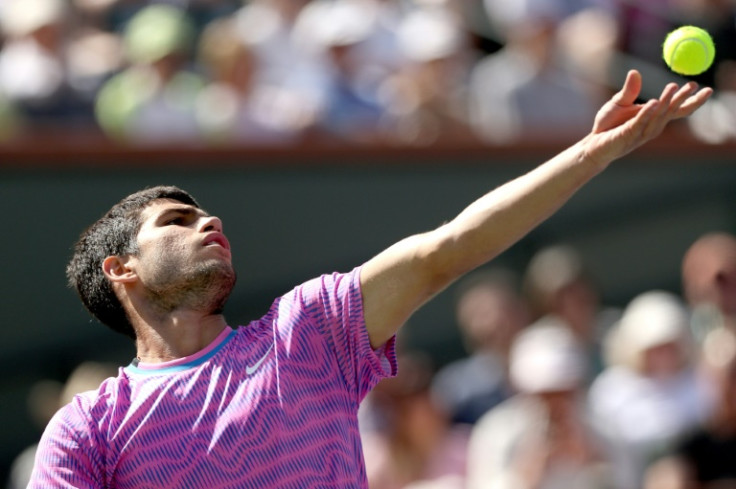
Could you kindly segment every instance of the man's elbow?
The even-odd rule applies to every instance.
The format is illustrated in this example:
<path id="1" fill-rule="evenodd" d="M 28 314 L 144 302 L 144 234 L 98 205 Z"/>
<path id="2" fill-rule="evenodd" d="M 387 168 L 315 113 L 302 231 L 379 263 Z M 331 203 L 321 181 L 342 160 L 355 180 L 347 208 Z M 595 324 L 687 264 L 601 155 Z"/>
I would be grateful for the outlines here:
<path id="1" fill-rule="evenodd" d="M 467 253 L 462 247 L 459 241 L 449 230 L 445 229 L 446 225 L 430 234 L 418 249 L 417 254 L 417 259 L 423 270 L 423 274 L 430 296 L 438 293 L 460 277 L 475 267 L 467 260 Z"/>

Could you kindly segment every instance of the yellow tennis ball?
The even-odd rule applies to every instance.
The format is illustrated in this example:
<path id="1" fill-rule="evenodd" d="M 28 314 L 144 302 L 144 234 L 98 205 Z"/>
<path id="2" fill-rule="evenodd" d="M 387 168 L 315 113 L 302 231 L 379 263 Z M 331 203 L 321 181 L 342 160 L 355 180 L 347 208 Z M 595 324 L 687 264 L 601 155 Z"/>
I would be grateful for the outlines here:
<path id="1" fill-rule="evenodd" d="M 669 33 L 666 38 L 663 45 L 663 58 L 671 70 L 679 74 L 689 76 L 701 74 L 707 70 L 713 62 L 715 54 L 715 47 L 712 39 L 708 32 L 696 26 L 683 26 Z"/>

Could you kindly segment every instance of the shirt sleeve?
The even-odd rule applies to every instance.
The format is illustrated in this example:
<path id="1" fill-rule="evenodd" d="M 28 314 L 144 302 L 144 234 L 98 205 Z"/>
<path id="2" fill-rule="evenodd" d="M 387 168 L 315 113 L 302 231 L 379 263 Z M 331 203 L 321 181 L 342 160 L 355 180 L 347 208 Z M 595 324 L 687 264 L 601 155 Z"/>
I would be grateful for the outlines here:
<path id="1" fill-rule="evenodd" d="M 89 426 L 79 408 L 78 402 L 77 398 L 72 403 L 61 409 L 52 419 L 42 435 L 36 454 L 35 462 L 28 489 L 95 489 L 104 487 L 100 453 L 95 450 Z"/>
<path id="2" fill-rule="evenodd" d="M 395 338 L 391 338 L 388 342 L 375 350 L 371 347 L 364 319 L 362 296 L 360 286 L 360 266 L 349 273 L 324 275 L 302 285 L 299 292 L 303 307 L 308 314 L 335 354 L 341 371 L 349 387 L 358 397 L 358 402 L 362 400 L 378 382 L 384 378 L 394 376 L 397 368 L 395 349 Z"/>

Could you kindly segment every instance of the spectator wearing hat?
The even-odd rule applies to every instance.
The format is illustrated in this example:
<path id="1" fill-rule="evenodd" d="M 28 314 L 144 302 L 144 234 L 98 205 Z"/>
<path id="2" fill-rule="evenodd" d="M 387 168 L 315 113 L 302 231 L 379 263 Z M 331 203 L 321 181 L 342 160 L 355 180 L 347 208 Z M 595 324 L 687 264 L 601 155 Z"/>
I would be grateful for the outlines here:
<path id="1" fill-rule="evenodd" d="M 684 255 L 682 263 L 682 280 L 685 297 L 693 310 L 692 329 L 700 348 L 700 367 L 713 386 L 714 406 L 705 422 L 647 470 L 644 489 L 697 489 L 733 487 L 736 482 L 736 237 L 723 231 L 705 233 L 693 242 Z"/>
<path id="2" fill-rule="evenodd" d="M 595 380 L 590 390 L 590 404 L 596 426 L 608 442 L 619 489 L 628 489 L 641 486 L 643 475 L 649 463 L 674 445 L 684 435 L 706 419 L 711 405 L 710 389 L 693 367 L 691 342 L 689 336 L 689 312 L 677 295 L 662 291 L 648 291 L 634 298 L 626 307 L 620 321 L 611 331 L 606 343 L 608 367 Z"/>
<path id="3" fill-rule="evenodd" d="M 568 328 L 552 324 L 524 330 L 517 338 L 512 348 L 510 378 L 518 393 L 483 416 L 474 427 L 469 447 L 468 489 L 496 488 L 501 489 L 584 489 L 609 487 L 609 476 L 599 443 L 588 422 L 581 395 L 585 377 L 585 357 L 579 344 Z"/>
<path id="4" fill-rule="evenodd" d="M 455 423 L 474 424 L 486 412 L 511 396 L 513 392 L 508 379 L 509 355 L 514 338 L 529 322 L 528 308 L 518 289 L 516 275 L 508 269 L 495 268 L 475 272 L 463 280 L 456 289 L 455 318 L 468 356 L 451 362 L 440 369 L 433 381 L 433 394 L 445 407 Z"/>
<path id="5" fill-rule="evenodd" d="M 110 137 L 119 140 L 146 144 L 200 142 L 200 132 L 195 113 L 195 99 L 205 83 L 203 78 L 190 70 L 186 64 L 194 37 L 194 27 L 186 13 L 177 7 L 161 4 L 154 4 L 141 9 L 126 25 L 123 39 L 129 66 L 106 82 L 98 93 L 95 110 L 99 124 Z"/>
<path id="6" fill-rule="evenodd" d="M 85 99 L 72 81 L 70 66 L 70 42 L 69 7 L 63 0 L 6 0 L 0 3 L 0 27 L 7 39 L 0 50 L 0 99 L 0 125 L 9 121 L 8 116 L 13 112 L 27 122 L 46 128 L 63 121 L 65 125 L 91 126 L 93 122 L 91 101 Z"/>
<path id="7" fill-rule="evenodd" d="M 703 349 L 703 360 L 709 377 L 712 381 L 716 392 L 714 409 L 705 423 L 690 434 L 668 454 L 650 466 L 646 474 L 644 489 L 724 489 L 736 486 L 736 337 L 732 330 L 721 328 L 710 333 Z"/>
<path id="8" fill-rule="evenodd" d="M 588 359 L 587 383 L 589 384 L 603 368 L 601 345 L 602 338 L 610 327 L 621 315 L 618 309 L 602 304 L 599 289 L 580 253 L 575 247 L 565 244 L 546 246 L 533 255 L 525 271 L 523 279 L 523 291 L 531 306 L 533 325 L 556 323 L 570 329 L 585 351 Z"/>
<path id="9" fill-rule="evenodd" d="M 386 110 L 385 105 L 379 97 L 380 82 L 363 77 L 364 65 L 369 60 L 361 47 L 368 41 L 374 31 L 376 11 L 371 4 L 358 0 L 346 0 L 328 1 L 321 0 L 312 3 L 303 10 L 294 31 L 321 61 L 325 76 L 316 125 L 317 129 L 331 138 L 353 142 L 374 142 L 382 139 L 380 129 Z"/>
<path id="10" fill-rule="evenodd" d="M 467 86 L 473 64 L 476 60 L 477 54 L 468 42 L 468 36 L 458 15 L 448 8 L 435 6 L 418 8 L 407 14 L 396 30 L 399 50 L 405 61 L 385 85 L 389 100 L 388 107 L 390 118 L 391 134 L 401 142 L 418 145 L 435 143 L 439 140 L 452 141 L 467 139 L 470 133 Z"/>

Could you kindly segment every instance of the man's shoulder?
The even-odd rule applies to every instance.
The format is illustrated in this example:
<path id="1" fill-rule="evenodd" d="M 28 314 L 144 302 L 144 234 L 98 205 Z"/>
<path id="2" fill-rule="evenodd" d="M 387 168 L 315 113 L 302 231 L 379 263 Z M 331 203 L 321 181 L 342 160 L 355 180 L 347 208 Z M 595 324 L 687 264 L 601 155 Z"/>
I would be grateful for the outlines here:
<path id="1" fill-rule="evenodd" d="M 262 319 L 268 319 L 272 316 L 282 314 L 285 310 L 308 308 L 316 303 L 322 303 L 330 300 L 329 297 L 340 298 L 350 295 L 360 298 L 360 275 L 361 265 L 348 272 L 337 272 L 325 273 L 311 278 L 296 285 L 279 296 L 275 298 L 267 312 Z"/>
<path id="2" fill-rule="evenodd" d="M 64 421 L 67 425 L 80 427 L 88 425 L 96 419 L 104 418 L 114 404 L 119 395 L 120 388 L 125 382 L 123 375 L 121 374 L 116 377 L 110 377 L 103 381 L 97 388 L 77 393 L 65 404 L 57 411 L 55 418 L 59 421 Z"/>

